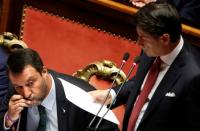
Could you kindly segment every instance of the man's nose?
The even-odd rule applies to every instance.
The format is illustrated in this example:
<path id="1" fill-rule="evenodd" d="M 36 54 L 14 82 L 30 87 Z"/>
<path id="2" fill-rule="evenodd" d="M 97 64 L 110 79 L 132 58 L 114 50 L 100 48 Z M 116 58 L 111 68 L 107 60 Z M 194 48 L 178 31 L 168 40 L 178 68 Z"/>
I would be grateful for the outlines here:
<path id="1" fill-rule="evenodd" d="M 28 87 L 24 86 L 23 89 L 23 96 L 26 98 L 30 98 L 31 96 L 31 89 Z"/>

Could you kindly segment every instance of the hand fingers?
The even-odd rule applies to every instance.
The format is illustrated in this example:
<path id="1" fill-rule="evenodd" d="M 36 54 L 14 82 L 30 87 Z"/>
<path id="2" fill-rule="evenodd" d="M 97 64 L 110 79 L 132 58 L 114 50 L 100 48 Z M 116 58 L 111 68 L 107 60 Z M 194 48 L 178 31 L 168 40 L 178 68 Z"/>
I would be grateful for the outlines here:
<path id="1" fill-rule="evenodd" d="M 24 99 L 23 96 L 19 95 L 13 95 L 10 100 L 9 102 L 9 106 L 8 113 L 12 120 L 17 120 L 19 117 L 21 113 L 21 112 L 24 108 L 25 107 L 30 107 L 31 105 L 31 101 L 29 100 Z"/>
<path id="2" fill-rule="evenodd" d="M 145 3 L 145 0 L 131 0 L 131 2 L 140 2 Z"/>
<path id="3" fill-rule="evenodd" d="M 131 2 L 134 6 L 138 7 L 142 7 L 151 2 L 154 2 L 158 0 L 132 0 Z"/>
<path id="4" fill-rule="evenodd" d="M 112 98 L 110 94 L 108 94 L 108 90 L 94 90 L 96 91 L 92 91 L 88 93 L 93 97 L 93 100 L 94 102 L 103 103 L 105 102 L 105 104 L 109 104 L 110 103 Z M 106 103 L 105 101 L 106 98 Z"/>
<path id="5" fill-rule="evenodd" d="M 137 7 L 143 7 L 145 4 L 146 3 L 140 2 L 133 2 L 131 3 Z"/>
<path id="6" fill-rule="evenodd" d="M 25 106 L 30 105 L 31 105 L 31 101 L 23 98 L 23 96 L 19 95 L 13 95 L 10 100 L 10 104 L 15 105 L 19 103 L 24 103 L 27 105 Z"/>
<path id="7" fill-rule="evenodd" d="M 23 99 L 23 96 L 19 95 L 13 95 L 10 100 L 15 101 L 22 99 Z"/>

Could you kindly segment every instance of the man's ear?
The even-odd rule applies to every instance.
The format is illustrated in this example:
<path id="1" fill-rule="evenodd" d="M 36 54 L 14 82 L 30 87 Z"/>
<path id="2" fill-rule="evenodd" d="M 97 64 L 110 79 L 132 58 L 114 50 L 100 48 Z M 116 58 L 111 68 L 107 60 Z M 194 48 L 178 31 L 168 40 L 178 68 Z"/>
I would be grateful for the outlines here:
<path id="1" fill-rule="evenodd" d="M 47 68 L 45 67 L 47 66 L 43 66 L 42 74 L 43 73 L 44 74 L 48 72 Z"/>
<path id="2" fill-rule="evenodd" d="M 166 33 L 164 34 L 160 37 L 162 42 L 166 45 L 170 43 L 170 35 Z"/>

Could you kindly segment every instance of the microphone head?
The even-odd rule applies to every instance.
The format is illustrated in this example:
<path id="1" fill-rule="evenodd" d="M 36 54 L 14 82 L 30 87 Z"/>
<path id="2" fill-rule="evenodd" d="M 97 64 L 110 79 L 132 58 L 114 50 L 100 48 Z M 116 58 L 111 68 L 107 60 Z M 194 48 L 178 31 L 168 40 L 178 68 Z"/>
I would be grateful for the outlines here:
<path id="1" fill-rule="evenodd" d="M 134 59 L 134 63 L 138 64 L 140 61 L 140 56 L 136 56 Z"/>
<path id="2" fill-rule="evenodd" d="M 123 60 L 126 61 L 128 60 L 130 55 L 129 52 L 126 52 L 123 57 Z"/>

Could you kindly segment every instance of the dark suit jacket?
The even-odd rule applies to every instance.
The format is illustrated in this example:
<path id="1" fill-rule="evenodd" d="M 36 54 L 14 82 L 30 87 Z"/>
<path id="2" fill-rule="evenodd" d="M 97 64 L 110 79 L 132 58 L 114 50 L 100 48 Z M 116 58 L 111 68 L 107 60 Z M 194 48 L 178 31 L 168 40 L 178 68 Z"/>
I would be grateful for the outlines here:
<path id="1" fill-rule="evenodd" d="M 90 91 L 95 89 L 86 82 L 80 79 L 70 76 L 62 74 L 57 73 L 53 71 L 50 71 L 51 76 L 52 75 L 55 82 L 56 88 L 56 96 L 57 108 L 58 128 L 59 131 L 85 131 L 90 121 L 92 120 L 93 116 L 93 115 L 81 109 L 67 100 L 65 95 L 63 87 L 58 77 L 63 79 L 71 83 L 80 87 L 86 91 Z M 104 120 L 100 126 L 100 129 L 98 130 L 107 131 L 118 131 L 118 127 L 117 125 L 112 123 L 105 120 Z M 26 126 L 27 114 L 27 109 L 24 109 L 21 116 L 20 127 L 20 131 L 24 131 L 26 130 Z"/>
<path id="2" fill-rule="evenodd" d="M 200 27 L 200 13 L 197 12 L 200 12 L 200 1 L 198 0 L 159 0 L 162 1 L 166 1 L 171 4 L 175 6 L 179 13 L 183 22 L 192 26 Z"/>
<path id="3" fill-rule="evenodd" d="M 181 19 L 182 22 L 186 24 L 188 24 L 192 26 L 194 26 L 198 28 L 200 28 L 200 13 L 197 12 L 200 12 L 200 0 L 158 0 L 156 1 L 166 2 L 172 5 L 176 8 L 180 15 Z M 123 0 L 119 2 L 121 2 L 121 3 L 130 5 L 131 6 L 133 5 L 128 1 L 130 0 Z"/>
<path id="4" fill-rule="evenodd" d="M 0 45 L 0 103 L 1 101 L 6 94 L 8 89 L 9 79 L 8 80 L 7 70 L 6 63 L 8 55 L 3 46 Z"/>
<path id="5" fill-rule="evenodd" d="M 200 68 L 198 62 L 196 58 L 192 52 L 192 47 L 185 44 L 179 55 L 176 58 L 165 75 L 163 79 L 160 83 L 151 99 L 137 130 L 138 131 L 200 131 Z M 124 118 L 123 127 L 123 131 L 126 131 L 127 129 L 129 118 L 135 101 L 140 91 L 141 86 L 146 75 L 154 59 L 146 56 L 144 53 L 141 57 L 141 61 L 137 72 L 133 83 L 133 81 L 126 83 L 121 92 L 117 98 L 117 104 L 124 103 L 126 102 L 127 105 Z M 166 96 L 166 93 L 175 92 L 175 97 Z"/>

